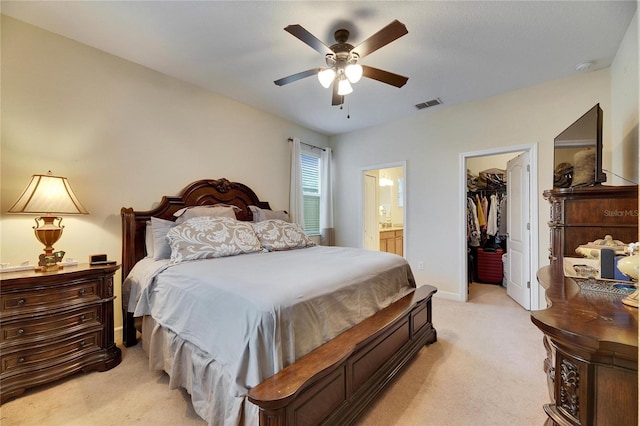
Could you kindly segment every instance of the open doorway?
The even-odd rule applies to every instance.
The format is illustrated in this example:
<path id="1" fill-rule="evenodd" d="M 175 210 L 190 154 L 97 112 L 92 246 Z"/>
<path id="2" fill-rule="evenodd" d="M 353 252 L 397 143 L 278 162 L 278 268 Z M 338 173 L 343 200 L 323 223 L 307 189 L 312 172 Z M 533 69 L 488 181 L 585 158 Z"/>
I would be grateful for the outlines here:
<path id="1" fill-rule="evenodd" d="M 497 238 L 499 245 L 492 239 L 483 240 L 481 244 L 483 248 L 478 249 L 484 262 L 483 271 L 486 277 L 487 270 L 491 271 L 490 283 L 505 286 L 505 295 L 509 295 L 526 309 L 539 309 L 539 293 L 535 274 L 538 267 L 538 240 L 537 225 L 538 221 L 537 184 L 537 146 L 535 145 L 517 146 L 498 149 L 465 153 L 461 154 L 461 186 L 463 213 L 464 238 L 461 242 L 461 264 L 465 265 L 465 273 L 460 284 L 460 293 L 466 302 L 469 296 L 468 287 L 479 267 L 477 257 L 471 256 L 467 224 L 468 202 L 467 170 L 476 175 L 481 171 L 486 171 L 503 169 L 505 173 L 505 185 L 498 195 L 495 191 L 489 191 L 491 196 L 507 196 L 511 190 L 512 196 L 507 203 L 508 207 L 500 214 L 509 215 L 510 231 Z M 513 245 L 514 261 L 509 265 L 509 245 Z M 496 275 L 491 272 L 499 268 L 500 280 L 496 281 Z M 487 282 L 481 279 L 477 282 Z M 472 192 L 473 199 L 476 194 Z"/>
<path id="2" fill-rule="evenodd" d="M 362 247 L 370 250 L 383 251 L 405 256 L 405 244 L 406 226 L 405 213 L 406 197 L 405 193 L 406 181 L 405 162 L 397 162 L 361 168 L 361 185 L 362 203 L 361 222 Z"/>

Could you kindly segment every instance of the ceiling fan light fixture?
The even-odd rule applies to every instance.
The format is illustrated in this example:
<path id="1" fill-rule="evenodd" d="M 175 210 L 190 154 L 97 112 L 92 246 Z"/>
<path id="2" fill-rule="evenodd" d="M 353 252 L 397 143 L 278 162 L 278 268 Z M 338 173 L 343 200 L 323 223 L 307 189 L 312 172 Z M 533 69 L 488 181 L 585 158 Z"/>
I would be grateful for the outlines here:
<path id="1" fill-rule="evenodd" d="M 345 74 L 348 79 L 351 83 L 357 83 L 362 77 L 363 73 L 363 69 L 361 65 L 357 64 L 349 64 L 345 69 Z"/>
<path id="2" fill-rule="evenodd" d="M 353 92 L 353 90 L 350 83 L 348 79 L 340 79 L 338 83 L 338 95 L 343 96 L 347 95 Z"/>
<path id="3" fill-rule="evenodd" d="M 325 88 L 329 88 L 332 82 L 334 81 L 336 73 L 332 68 L 328 68 L 320 72 L 316 75 L 318 75 L 318 79 L 321 85 Z"/>

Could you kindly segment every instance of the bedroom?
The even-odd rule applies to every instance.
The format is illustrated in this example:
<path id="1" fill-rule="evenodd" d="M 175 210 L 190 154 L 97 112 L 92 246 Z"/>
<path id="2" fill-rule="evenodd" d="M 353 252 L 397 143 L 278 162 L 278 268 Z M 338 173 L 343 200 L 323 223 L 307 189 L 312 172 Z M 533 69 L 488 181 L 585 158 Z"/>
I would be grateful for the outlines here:
<path id="1" fill-rule="evenodd" d="M 50 170 L 68 177 L 91 215 L 65 218 L 66 229 L 61 244 L 70 256 L 82 260 L 95 253 L 105 253 L 116 260 L 120 255 L 120 207 L 150 208 L 164 193 L 177 193 L 186 183 L 203 178 L 225 178 L 247 183 L 276 209 L 287 209 L 289 173 L 287 137 L 296 136 L 311 144 L 335 147 L 336 179 L 342 183 L 335 192 L 337 245 L 354 246 L 359 244 L 358 218 L 351 214 L 359 195 L 356 172 L 362 166 L 407 160 L 409 195 L 407 258 L 412 266 L 424 260 L 424 271 L 415 271 L 418 282 L 438 286 L 439 296 L 460 300 L 459 282 L 466 276 L 458 265 L 458 243 L 449 237 L 459 222 L 451 211 L 458 203 L 458 164 L 460 152 L 538 143 L 539 189 L 551 187 L 551 142 L 554 136 L 594 103 L 601 102 L 605 111 L 605 148 L 606 168 L 637 181 L 637 96 L 630 96 L 631 88 L 637 93 L 637 15 L 633 18 L 611 68 L 572 75 L 468 103 L 443 108 L 371 128 L 330 136 L 128 61 L 3 15 L 2 28 L 2 262 L 17 264 L 28 259 L 33 262 L 42 248 L 30 233 L 31 219 L 5 214 L 32 174 Z M 539 263 L 546 260 L 548 206 L 540 199 L 538 217 Z M 432 209 L 433 201 L 448 208 Z M 403 141 L 392 147 L 386 140 Z M 116 327 L 123 324 L 116 311 Z M 245 159 L 239 163 L 232 160 L 240 155 Z M 623 184 L 613 178 L 610 184 Z M 170 166 L 173 173 L 163 173 Z"/>

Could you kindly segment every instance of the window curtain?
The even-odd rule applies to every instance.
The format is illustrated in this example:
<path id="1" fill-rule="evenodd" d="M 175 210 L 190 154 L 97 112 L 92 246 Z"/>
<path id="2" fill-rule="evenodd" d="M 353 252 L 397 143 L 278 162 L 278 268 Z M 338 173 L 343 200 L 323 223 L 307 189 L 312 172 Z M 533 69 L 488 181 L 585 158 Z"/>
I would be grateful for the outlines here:
<path id="1" fill-rule="evenodd" d="M 332 172 L 332 149 L 327 147 L 321 154 L 321 178 L 320 217 L 321 244 L 327 246 L 335 246 L 335 236 L 333 212 L 333 202 L 332 189 L 333 185 Z"/>
<path id="2" fill-rule="evenodd" d="M 300 138 L 293 138 L 291 146 L 291 161 L 290 184 L 290 191 L 289 214 L 291 222 L 299 224 L 300 226 L 304 227 L 304 207 L 302 181 L 301 152 Z"/>

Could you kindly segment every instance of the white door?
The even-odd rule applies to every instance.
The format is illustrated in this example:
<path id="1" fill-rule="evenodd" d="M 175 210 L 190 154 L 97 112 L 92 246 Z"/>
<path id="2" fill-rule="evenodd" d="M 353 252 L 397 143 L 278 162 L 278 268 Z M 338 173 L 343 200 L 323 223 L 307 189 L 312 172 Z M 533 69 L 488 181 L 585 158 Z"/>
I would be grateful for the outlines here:
<path id="1" fill-rule="evenodd" d="M 364 194 L 364 204 L 363 208 L 364 214 L 364 249 L 379 250 L 379 237 L 378 214 L 377 189 L 378 186 L 376 177 L 366 173 L 364 175 L 364 186 L 363 190 Z"/>
<path id="2" fill-rule="evenodd" d="M 507 163 L 507 251 L 507 294 L 526 309 L 529 310 L 531 306 L 530 273 L 530 195 L 529 152 L 524 152 Z"/>

